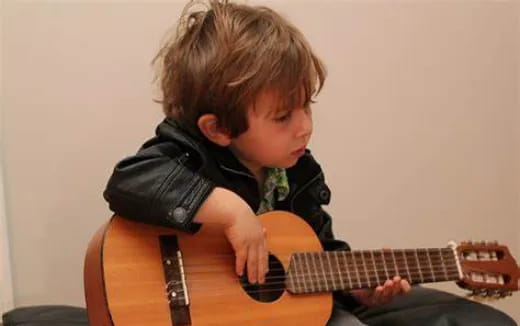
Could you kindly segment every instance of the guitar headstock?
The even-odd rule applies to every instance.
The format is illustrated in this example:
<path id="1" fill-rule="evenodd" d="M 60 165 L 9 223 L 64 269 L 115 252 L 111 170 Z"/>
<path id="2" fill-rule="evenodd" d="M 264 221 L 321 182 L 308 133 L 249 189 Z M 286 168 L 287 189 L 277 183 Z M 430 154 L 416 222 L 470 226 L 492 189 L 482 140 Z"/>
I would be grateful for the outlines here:
<path id="1" fill-rule="evenodd" d="M 500 245 L 496 242 L 472 242 L 470 241 L 461 243 L 455 248 L 460 262 L 463 277 L 457 284 L 461 287 L 472 291 L 473 296 L 496 299 L 511 295 L 513 291 L 517 291 L 519 287 L 520 269 L 506 246 Z"/>

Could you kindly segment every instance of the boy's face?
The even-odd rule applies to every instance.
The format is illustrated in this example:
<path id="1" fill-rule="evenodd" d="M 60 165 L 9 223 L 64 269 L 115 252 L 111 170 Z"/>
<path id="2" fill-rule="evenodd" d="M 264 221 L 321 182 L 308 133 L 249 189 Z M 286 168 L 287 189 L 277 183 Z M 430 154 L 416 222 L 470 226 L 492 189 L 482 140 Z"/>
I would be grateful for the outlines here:
<path id="1" fill-rule="evenodd" d="M 272 167 L 287 168 L 293 166 L 303 154 L 312 134 L 312 118 L 310 108 L 298 107 L 286 112 L 277 112 L 277 99 L 274 92 L 264 92 L 257 99 L 255 106 L 251 105 L 248 109 L 248 118 L 249 126 L 248 130 L 237 137 L 231 139 L 230 148 L 238 159 L 255 174 L 263 167 Z"/>

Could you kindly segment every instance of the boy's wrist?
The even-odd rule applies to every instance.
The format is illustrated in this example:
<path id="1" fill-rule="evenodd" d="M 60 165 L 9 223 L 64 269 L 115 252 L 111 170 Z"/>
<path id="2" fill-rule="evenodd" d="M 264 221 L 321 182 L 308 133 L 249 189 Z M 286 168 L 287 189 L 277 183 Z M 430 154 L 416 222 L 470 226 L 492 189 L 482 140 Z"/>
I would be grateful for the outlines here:
<path id="1" fill-rule="evenodd" d="M 215 187 L 204 203 L 195 217 L 194 221 L 200 223 L 216 223 L 221 224 L 226 228 L 230 227 L 236 223 L 238 217 L 247 214 L 251 214 L 251 210 L 246 202 L 239 196 L 233 192 L 225 188 L 219 187 Z"/>

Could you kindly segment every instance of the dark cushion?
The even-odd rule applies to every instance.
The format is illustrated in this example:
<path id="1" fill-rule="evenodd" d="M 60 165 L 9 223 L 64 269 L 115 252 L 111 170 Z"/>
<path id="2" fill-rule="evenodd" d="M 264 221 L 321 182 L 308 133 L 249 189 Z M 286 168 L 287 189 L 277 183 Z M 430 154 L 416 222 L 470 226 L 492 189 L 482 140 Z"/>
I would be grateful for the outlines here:
<path id="1" fill-rule="evenodd" d="M 472 301 L 466 299 L 443 291 L 418 286 L 413 288 L 409 294 L 395 298 L 391 303 L 384 305 L 367 308 L 368 307 L 361 307 L 355 312 L 359 319 L 368 325 L 373 326 L 390 326 L 388 325 L 408 326 L 517 326 L 516 322 L 510 317 L 504 313 L 487 305 Z"/>
<path id="2" fill-rule="evenodd" d="M 88 326 L 88 320 L 86 310 L 85 308 L 61 305 L 44 305 L 42 306 L 33 306 L 17 308 L 6 313 L 2 316 L 3 326 Z"/>

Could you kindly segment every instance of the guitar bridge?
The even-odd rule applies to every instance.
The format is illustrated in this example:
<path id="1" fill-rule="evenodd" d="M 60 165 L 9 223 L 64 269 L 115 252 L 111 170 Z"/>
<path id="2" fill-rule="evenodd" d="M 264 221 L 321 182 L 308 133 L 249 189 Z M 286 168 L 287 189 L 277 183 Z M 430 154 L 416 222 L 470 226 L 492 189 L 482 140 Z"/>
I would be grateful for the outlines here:
<path id="1" fill-rule="evenodd" d="M 166 296 L 169 303 L 171 317 L 174 326 L 180 326 L 191 325 L 191 320 L 189 308 L 190 301 L 185 278 L 182 255 L 178 245 L 177 237 L 173 235 L 159 237 L 160 246 L 162 258 L 162 263 L 166 284 L 165 283 Z"/>

